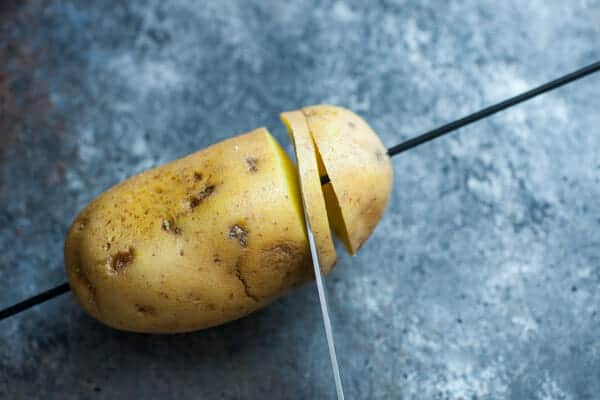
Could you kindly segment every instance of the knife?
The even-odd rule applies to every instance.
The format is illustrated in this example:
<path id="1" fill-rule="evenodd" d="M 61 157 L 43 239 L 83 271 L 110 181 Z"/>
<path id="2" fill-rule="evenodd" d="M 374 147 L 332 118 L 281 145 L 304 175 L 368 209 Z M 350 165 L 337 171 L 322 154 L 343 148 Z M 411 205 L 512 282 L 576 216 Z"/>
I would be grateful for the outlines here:
<path id="1" fill-rule="evenodd" d="M 334 379 L 336 392 L 338 400 L 343 400 L 344 396 L 342 383 L 335 349 L 335 345 L 331 320 L 329 315 L 326 288 L 323 275 L 321 269 L 318 254 L 314 237 L 306 210 L 305 202 L 303 197 L 304 218 L 313 265 L 316 285 L 318 293 L 324 327 Z"/>

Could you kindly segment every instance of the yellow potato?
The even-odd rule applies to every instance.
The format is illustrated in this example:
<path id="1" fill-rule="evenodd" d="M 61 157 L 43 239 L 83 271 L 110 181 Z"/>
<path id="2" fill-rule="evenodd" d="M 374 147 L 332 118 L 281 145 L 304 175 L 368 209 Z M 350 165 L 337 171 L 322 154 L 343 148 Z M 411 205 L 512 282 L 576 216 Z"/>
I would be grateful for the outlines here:
<path id="1" fill-rule="evenodd" d="M 388 156 L 376 135 L 359 117 L 347 110 L 329 106 L 316 106 L 281 114 L 294 143 L 298 165 L 297 169 L 273 137 L 263 128 L 223 141 L 191 155 L 132 177 L 103 193 L 82 210 L 72 225 L 65 242 L 65 261 L 71 289 L 84 309 L 98 320 L 117 329 L 154 333 L 186 332 L 218 325 L 244 316 L 268 304 L 291 289 L 314 278 L 304 219 L 304 208 L 315 237 L 323 273 L 331 272 L 336 260 L 329 223 L 345 242 L 352 253 L 366 240 L 382 215 L 391 190 L 391 168 Z M 332 183 L 321 187 L 319 175 L 329 174 Z"/>
<path id="2" fill-rule="evenodd" d="M 310 225 L 314 235 L 322 272 L 327 275 L 336 263 L 336 254 L 331 234 L 325 202 L 321 185 L 315 148 L 304 115 L 299 111 L 281 113 L 281 119 L 287 127 L 294 146 L 298 165 L 298 171 L 303 202 Z"/>
<path id="3" fill-rule="evenodd" d="M 295 168 L 285 153 L 268 132 L 264 128 L 224 141 L 184 158 L 134 176 L 100 195 L 80 213 L 69 232 L 65 245 L 65 259 L 71 287 L 80 303 L 92 316 L 115 328 L 133 331 L 159 333 L 192 331 L 216 325 L 239 318 L 269 303 L 290 289 L 307 281 L 313 277 Z"/>
<path id="4" fill-rule="evenodd" d="M 376 134 L 363 119 L 349 110 L 339 107 L 324 105 L 306 107 L 302 111 L 306 118 L 325 172 L 329 175 L 330 183 L 324 186 L 324 191 L 330 219 L 334 231 L 342 239 L 350 253 L 354 255 L 371 234 L 385 211 L 392 187 L 392 169 L 390 159 L 385 148 Z"/>

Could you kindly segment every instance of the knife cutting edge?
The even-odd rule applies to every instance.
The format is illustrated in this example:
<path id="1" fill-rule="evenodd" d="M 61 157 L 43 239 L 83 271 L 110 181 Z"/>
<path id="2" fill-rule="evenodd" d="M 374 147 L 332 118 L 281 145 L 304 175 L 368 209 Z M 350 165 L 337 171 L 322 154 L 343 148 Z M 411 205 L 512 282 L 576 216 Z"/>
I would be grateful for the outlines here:
<path id="1" fill-rule="evenodd" d="M 333 336 L 333 331 L 329 313 L 326 289 L 323 275 L 321 269 L 315 240 L 307 213 L 305 203 L 303 198 L 304 212 L 304 218 L 313 265 L 316 285 L 318 293 L 325 332 L 330 358 L 334 379 L 336 392 L 338 400 L 344 400 L 343 388 L 335 348 L 335 344 Z"/>

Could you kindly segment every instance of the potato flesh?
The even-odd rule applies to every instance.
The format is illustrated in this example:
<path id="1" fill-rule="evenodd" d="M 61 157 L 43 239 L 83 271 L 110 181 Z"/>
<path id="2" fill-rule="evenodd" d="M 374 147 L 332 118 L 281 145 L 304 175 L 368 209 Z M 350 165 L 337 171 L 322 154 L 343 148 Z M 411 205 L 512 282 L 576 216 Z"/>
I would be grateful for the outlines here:
<path id="1" fill-rule="evenodd" d="M 268 132 L 262 128 L 219 143 L 189 156 L 135 176 L 103 193 L 83 210 L 73 224 L 65 244 L 65 258 L 71 287 L 82 306 L 97 319 L 117 329 L 157 333 L 185 332 L 209 327 L 239 318 L 269 303 L 292 288 L 312 278 L 312 271 L 295 168 L 285 153 Z"/>
<path id="2" fill-rule="evenodd" d="M 315 147 L 304 116 L 300 111 L 282 113 L 281 118 L 287 128 L 294 146 L 298 167 L 299 182 L 304 205 L 309 223 L 314 236 L 322 272 L 327 275 L 334 267 L 336 260 L 336 253 L 331 234 L 323 192 L 321 188 L 320 178 Z"/>
<path id="3" fill-rule="evenodd" d="M 305 116 L 323 166 L 331 182 L 323 188 L 332 227 L 337 235 L 342 238 L 351 254 L 355 254 L 361 245 L 368 239 L 384 212 L 391 192 L 392 178 L 391 162 L 385 148 L 377 136 L 364 120 L 349 110 L 333 106 L 322 105 L 304 108 L 302 111 Z"/>
<path id="4" fill-rule="evenodd" d="M 352 247 L 349 240 L 349 236 L 337 197 L 333 189 L 331 181 L 322 186 L 322 189 L 326 203 L 326 208 L 331 227 L 337 236 L 342 242 L 349 253 L 354 254 L 351 249 Z M 319 152 L 317 150 L 317 158 L 319 166 L 320 176 L 328 176 L 324 166 Z"/>

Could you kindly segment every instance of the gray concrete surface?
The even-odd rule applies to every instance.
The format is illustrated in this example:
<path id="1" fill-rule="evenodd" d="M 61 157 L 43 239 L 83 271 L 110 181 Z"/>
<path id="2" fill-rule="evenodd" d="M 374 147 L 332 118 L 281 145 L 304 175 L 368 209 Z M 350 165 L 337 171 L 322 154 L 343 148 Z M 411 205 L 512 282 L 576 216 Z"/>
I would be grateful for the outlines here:
<path id="1" fill-rule="evenodd" d="M 11 1 L 0 3 L 0 305 L 7 305 L 64 281 L 62 247 L 65 231 L 79 209 L 97 194 L 129 175 L 264 124 L 284 143 L 288 142 L 277 113 L 304 105 L 326 102 L 347 106 L 366 118 L 389 147 L 411 136 L 600 58 L 600 3 L 596 1 L 468 1 L 460 3 L 391 1 L 364 2 L 268 1 Z M 395 188 L 387 214 L 358 257 L 342 256 L 328 283 L 343 380 L 349 399 L 594 399 L 600 392 L 600 76 L 594 76 L 395 158 Z M 154 336 L 116 332 L 86 317 L 69 294 L 0 324 L 0 399 L 326 399 L 334 394 L 315 288 L 309 285 L 253 316 L 215 329 L 186 335 Z"/>

